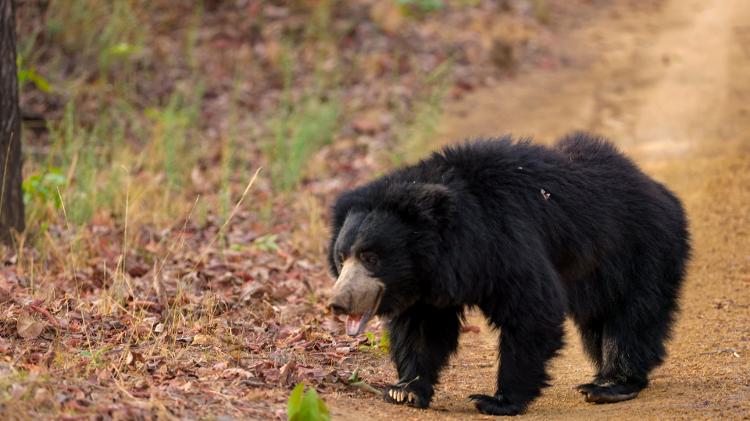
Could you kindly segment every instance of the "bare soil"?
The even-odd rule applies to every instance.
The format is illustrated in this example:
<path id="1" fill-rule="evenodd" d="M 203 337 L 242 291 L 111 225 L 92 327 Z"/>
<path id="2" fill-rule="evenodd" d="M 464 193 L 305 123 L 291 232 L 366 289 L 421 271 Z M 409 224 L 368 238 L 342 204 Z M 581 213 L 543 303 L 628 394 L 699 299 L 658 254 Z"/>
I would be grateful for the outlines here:
<path id="1" fill-rule="evenodd" d="M 684 200 L 691 224 L 694 254 L 681 300 L 682 311 L 669 346 L 669 358 L 653 373 L 651 385 L 636 400 L 610 405 L 593 405 L 584 402 L 573 386 L 588 380 L 593 371 L 583 354 L 575 329 L 569 324 L 566 348 L 550 367 L 554 383 L 527 411 L 524 418 L 547 419 L 750 419 L 750 6 L 746 0 L 674 0 L 623 3 L 596 15 L 578 17 L 559 42 L 565 52 L 551 69 L 522 69 L 516 77 L 474 93 L 447 107 L 435 146 L 464 138 L 512 133 L 546 143 L 572 130 L 588 130 L 610 137 L 649 174 L 668 185 Z M 497 363 L 497 333 L 487 328 L 479 315 L 472 315 L 469 323 L 482 325 L 481 333 L 464 333 L 458 354 L 451 360 L 429 410 L 419 410 L 386 404 L 377 396 L 356 392 L 325 396 L 335 419 L 492 419 L 477 413 L 466 397 L 471 393 L 493 393 Z M 393 370 L 386 358 L 376 359 L 374 370 Z"/>

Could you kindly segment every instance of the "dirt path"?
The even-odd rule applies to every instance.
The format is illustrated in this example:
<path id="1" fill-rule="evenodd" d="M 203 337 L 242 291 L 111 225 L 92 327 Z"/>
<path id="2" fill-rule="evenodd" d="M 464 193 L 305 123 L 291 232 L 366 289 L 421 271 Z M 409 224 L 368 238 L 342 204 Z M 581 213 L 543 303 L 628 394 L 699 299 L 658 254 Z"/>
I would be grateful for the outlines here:
<path id="1" fill-rule="evenodd" d="M 584 357 L 575 330 L 568 326 L 567 347 L 551 367 L 554 383 L 529 409 L 524 418 L 543 419 L 647 419 L 750 418 L 750 3 L 746 0 L 674 0 L 667 2 L 635 2 L 631 5 L 614 7 L 565 37 L 567 66 L 553 71 L 533 70 L 449 106 L 440 131 L 441 142 L 483 135 L 513 134 L 533 136 L 538 142 L 551 142 L 555 137 L 576 129 L 590 130 L 613 139 L 651 175 L 670 186 L 684 200 L 690 218 L 695 251 L 682 301 L 682 309 L 666 363 L 653 373 L 651 386 L 635 401 L 597 406 L 584 403 L 572 387 L 588 379 L 593 370 Z M 329 397 L 334 419 L 493 419 L 476 413 L 466 398 L 471 393 L 494 391 L 497 337 L 474 315 L 471 322 L 483 325 L 481 334 L 463 334 L 459 351 L 438 386 L 431 410 L 423 411 L 389 405 L 370 395 Z"/>

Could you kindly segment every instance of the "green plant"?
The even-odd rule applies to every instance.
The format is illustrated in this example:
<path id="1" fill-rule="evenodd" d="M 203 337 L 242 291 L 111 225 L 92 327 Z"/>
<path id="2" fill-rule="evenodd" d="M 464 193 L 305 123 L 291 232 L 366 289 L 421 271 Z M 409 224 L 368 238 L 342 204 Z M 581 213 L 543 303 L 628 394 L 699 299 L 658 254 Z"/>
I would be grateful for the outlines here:
<path id="1" fill-rule="evenodd" d="M 365 344 L 360 345 L 360 349 L 371 350 L 378 350 L 385 353 L 389 352 L 390 345 L 390 341 L 389 336 L 387 331 L 384 331 L 378 339 L 376 339 L 376 335 L 372 332 L 366 332 L 365 335 L 368 340 L 369 341 Z"/>
<path id="2" fill-rule="evenodd" d="M 311 93 L 307 93 L 300 101 L 295 101 L 292 96 L 292 65 L 290 56 L 286 53 L 281 61 L 284 75 L 284 92 L 279 112 L 269 123 L 273 134 L 273 141 L 265 144 L 264 151 L 270 162 L 270 171 L 274 187 L 280 191 L 288 191 L 296 187 L 303 175 L 304 167 L 311 155 L 321 147 L 331 141 L 338 126 L 340 108 L 335 98 L 329 95 L 327 99 L 323 99 L 322 92 L 324 88 L 322 81 Z M 325 78 L 321 74 L 318 78 Z"/>
<path id="3" fill-rule="evenodd" d="M 112 347 L 108 345 L 106 345 L 96 350 L 83 350 L 79 352 L 80 356 L 84 358 L 89 360 L 88 364 L 91 369 L 101 366 L 105 362 L 104 357 L 111 348 Z"/>
<path id="4" fill-rule="evenodd" d="M 413 111 L 409 113 L 405 109 L 403 114 L 410 114 L 410 118 L 406 121 L 401 123 L 402 127 L 397 134 L 398 138 L 398 146 L 392 157 L 393 164 L 397 165 L 414 160 L 424 155 L 432 145 L 434 132 L 442 114 L 442 106 L 450 85 L 452 62 L 449 60 L 442 63 L 425 77 L 419 93 L 412 107 Z"/>
<path id="5" fill-rule="evenodd" d="M 255 127 L 243 127 L 243 113 L 239 104 L 242 90 L 241 83 L 243 75 L 239 66 L 236 70 L 233 87 L 230 97 L 227 128 L 224 135 L 220 138 L 221 146 L 220 177 L 219 192 L 219 215 L 223 218 L 227 217 L 233 205 L 232 196 L 232 180 L 238 170 L 242 168 L 242 164 L 245 160 L 242 154 L 244 149 L 238 147 L 243 136 L 252 137 L 255 132 Z"/>
<path id="6" fill-rule="evenodd" d="M 163 171 L 166 177 L 168 189 L 173 191 L 178 189 L 187 177 L 196 159 L 195 151 L 191 149 L 189 143 L 193 126 L 197 120 L 203 93 L 203 87 L 199 83 L 190 99 L 179 93 L 173 93 L 165 107 L 152 107 L 145 110 L 145 114 L 150 121 L 152 130 L 151 137 L 151 144 L 152 148 L 149 152 L 153 154 L 150 160 L 156 171 Z"/>
<path id="7" fill-rule="evenodd" d="M 319 0 L 321 1 L 310 2 L 311 8 L 307 13 L 309 14 L 309 20 L 306 29 L 306 37 L 311 40 L 315 41 L 316 40 L 324 42 L 332 42 L 331 22 L 332 18 L 332 0 Z"/>
<path id="8" fill-rule="evenodd" d="M 47 14 L 47 35 L 58 41 L 69 51 L 82 57 L 81 68 L 85 68 L 92 62 L 96 62 L 99 71 L 105 73 L 115 65 L 126 64 L 144 48 L 148 32 L 143 30 L 141 17 L 136 13 L 137 9 L 147 15 L 148 8 L 140 6 L 138 1 L 103 2 L 95 0 L 70 0 L 66 1 L 51 2 Z"/>
<path id="9" fill-rule="evenodd" d="M 99 54 L 99 61 L 102 68 L 107 69 L 113 64 L 119 62 L 126 62 L 142 51 L 142 47 L 126 42 L 119 42 L 106 47 Z"/>
<path id="10" fill-rule="evenodd" d="M 67 208 L 69 220 L 74 226 L 84 224 L 100 211 L 111 216 L 122 216 L 126 198 L 126 181 L 136 177 L 150 181 L 135 184 L 133 200 L 138 203 L 146 197 L 151 199 L 135 206 L 143 211 L 151 210 L 154 218 L 160 215 L 165 220 L 184 209 L 184 202 L 173 200 L 184 192 L 190 172 L 194 168 L 199 152 L 190 143 L 195 132 L 202 96 L 202 84 L 196 84 L 196 88 L 189 95 L 174 91 L 165 105 L 150 107 L 141 112 L 126 99 L 118 97 L 91 122 L 86 122 L 86 116 L 77 112 L 77 100 L 70 100 L 61 119 L 49 126 L 50 147 L 43 162 L 35 163 L 42 168 L 56 168 L 51 175 L 45 175 L 48 171 L 38 171 L 41 177 L 30 177 L 25 188 L 27 199 L 60 200 L 51 183 L 61 184 L 61 174 L 66 174 L 63 201 L 76 204 Z"/>
<path id="11" fill-rule="evenodd" d="M 259 237 L 254 240 L 253 245 L 257 248 L 262 251 L 275 251 L 279 249 L 277 241 L 278 235 L 274 234 L 270 234 Z"/>
<path id="12" fill-rule="evenodd" d="M 38 201 L 44 203 L 53 203 L 55 208 L 58 209 L 62 206 L 58 190 L 63 188 L 66 184 L 66 179 L 59 168 L 55 167 L 49 167 L 46 171 L 39 173 L 30 176 L 22 182 L 23 198 L 25 204 L 29 204 L 33 201 Z"/>
<path id="13" fill-rule="evenodd" d="M 271 172 L 274 184 L 279 190 L 286 191 L 290 190 L 296 186 L 302 177 L 305 163 L 315 151 L 332 140 L 337 124 L 339 113 L 338 105 L 331 102 L 324 102 L 317 98 L 312 97 L 305 100 L 300 104 L 290 107 L 274 125 L 274 137 L 275 141 L 273 146 Z"/>
<path id="14" fill-rule="evenodd" d="M 287 408 L 287 412 L 288 420 L 293 421 L 326 421 L 330 420 L 330 416 L 329 411 L 325 403 L 318 395 L 314 388 L 309 388 L 303 396 L 304 384 L 299 382 L 293 390 L 288 399 Z"/>
<path id="15" fill-rule="evenodd" d="M 49 222 L 46 216 L 62 207 L 62 202 L 61 193 L 67 184 L 67 180 L 60 169 L 56 167 L 50 167 L 45 170 L 29 176 L 22 183 L 23 200 L 26 205 L 27 219 L 29 226 L 37 226 L 39 233 L 45 233 L 49 226 Z"/>
<path id="16" fill-rule="evenodd" d="M 98 208 L 105 207 L 112 209 L 118 208 L 114 201 L 120 197 L 122 168 L 113 162 L 114 151 L 121 145 L 125 130 L 123 121 L 112 116 L 119 110 L 114 109 L 108 113 L 103 113 L 92 127 L 85 127 L 78 118 L 74 102 L 70 101 L 66 107 L 63 117 L 59 122 L 50 126 L 50 150 L 46 158 L 48 167 L 58 167 L 68 175 L 64 198 L 66 202 L 76 203 L 68 211 L 71 223 L 78 225 L 88 222 Z"/>
<path id="17" fill-rule="evenodd" d="M 396 3 L 402 7 L 407 14 L 422 17 L 427 14 L 443 9 L 446 3 L 442 0 L 396 0 Z"/>
<path id="18" fill-rule="evenodd" d="M 38 89 L 43 92 L 49 92 L 52 90 L 50 84 L 45 78 L 38 74 L 34 68 L 26 65 L 21 55 L 18 55 L 16 60 L 18 84 L 22 89 L 27 83 L 32 83 Z"/>

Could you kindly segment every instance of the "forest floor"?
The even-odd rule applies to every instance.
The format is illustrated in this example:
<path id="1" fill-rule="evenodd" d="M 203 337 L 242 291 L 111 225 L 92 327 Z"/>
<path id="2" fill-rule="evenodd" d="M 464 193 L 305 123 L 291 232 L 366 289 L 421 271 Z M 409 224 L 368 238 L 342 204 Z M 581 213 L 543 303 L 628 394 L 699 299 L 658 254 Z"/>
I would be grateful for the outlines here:
<path id="1" fill-rule="evenodd" d="M 750 82 L 750 3 L 740 0 L 710 2 L 674 0 L 662 5 L 633 2 L 608 11 L 568 34 L 566 66 L 552 71 L 537 69 L 474 94 L 448 107 L 440 129 L 442 143 L 473 136 L 493 136 L 505 133 L 533 137 L 537 142 L 551 143 L 557 137 L 577 128 L 608 136 L 648 173 L 674 190 L 683 200 L 690 218 L 694 254 L 681 300 L 682 310 L 669 346 L 669 358 L 653 373 L 651 385 L 635 400 L 611 405 L 593 405 L 584 402 L 573 386 L 587 381 L 592 372 L 573 326 L 569 324 L 565 351 L 551 364 L 552 384 L 522 418 L 539 419 L 750 419 Z M 431 410 L 424 411 L 389 405 L 371 396 L 327 396 L 335 419 L 384 419 L 436 420 L 493 419 L 476 413 L 467 395 L 494 392 L 497 334 L 486 327 L 480 315 L 471 316 L 470 323 L 481 325 L 481 334 L 464 333 L 458 354 L 453 358 L 437 389 Z"/>
<path id="2" fill-rule="evenodd" d="M 28 188 L 27 232 L 0 265 L 0 419 L 285 419 L 288 394 L 299 381 L 316 388 L 336 419 L 491 419 L 476 413 L 467 395 L 494 391 L 497 336 L 473 313 L 467 330 L 428 411 L 385 404 L 380 397 L 348 384 L 354 374 L 376 388 L 396 378 L 377 328 L 355 339 L 343 335 L 343 324 L 325 309 L 325 292 L 332 284 L 325 262 L 327 208 L 338 192 L 448 143 L 477 136 L 527 135 L 544 144 L 572 130 L 587 130 L 609 137 L 648 173 L 677 192 L 687 207 L 695 249 L 667 362 L 653 373 L 651 386 L 634 401 L 602 406 L 586 404 L 573 388 L 593 374 L 570 325 L 565 351 L 552 364 L 553 383 L 523 416 L 538 419 L 625 418 L 641 419 L 750 418 L 750 26 L 750 3 L 744 0 L 502 1 L 456 2 L 426 16 L 403 15 L 393 1 L 237 2 L 207 0 L 205 11 L 167 1 L 121 2 L 113 13 L 103 2 L 24 2 L 19 9 L 21 68 L 30 80 L 45 76 L 52 88 L 26 82 L 21 104 L 29 119 L 24 134 Z"/>

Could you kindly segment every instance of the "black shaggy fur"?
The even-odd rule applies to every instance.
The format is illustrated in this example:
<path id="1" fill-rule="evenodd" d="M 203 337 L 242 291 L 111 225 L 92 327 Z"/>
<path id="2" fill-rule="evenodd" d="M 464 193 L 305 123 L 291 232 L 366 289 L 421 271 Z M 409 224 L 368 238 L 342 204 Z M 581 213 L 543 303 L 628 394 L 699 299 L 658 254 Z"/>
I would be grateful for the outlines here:
<path id="1" fill-rule="evenodd" d="M 334 275 L 338 275 L 340 259 L 366 251 L 378 255 L 378 264 L 370 271 L 387 286 L 377 313 L 389 319 L 392 357 L 400 378 L 385 394 L 386 401 L 428 407 L 440 372 L 457 346 L 465 306 L 477 306 L 500 332 L 500 364 L 495 395 L 471 395 L 479 412 L 508 416 L 522 412 L 549 382 L 546 365 L 563 345 L 563 321 L 567 313 L 579 328 L 586 352 L 598 370 L 592 382 L 578 387 L 589 402 L 604 403 L 634 398 L 648 383 L 648 373 L 662 362 L 690 249 L 686 220 L 680 201 L 661 184 L 649 178 L 607 141 L 584 134 L 573 134 L 550 148 L 506 137 L 451 146 L 412 166 L 406 167 L 341 195 L 334 206 L 329 262 Z M 390 390 L 404 391 L 414 399 L 393 399 Z M 339 233 L 347 218 L 353 218 L 350 233 Z"/>

